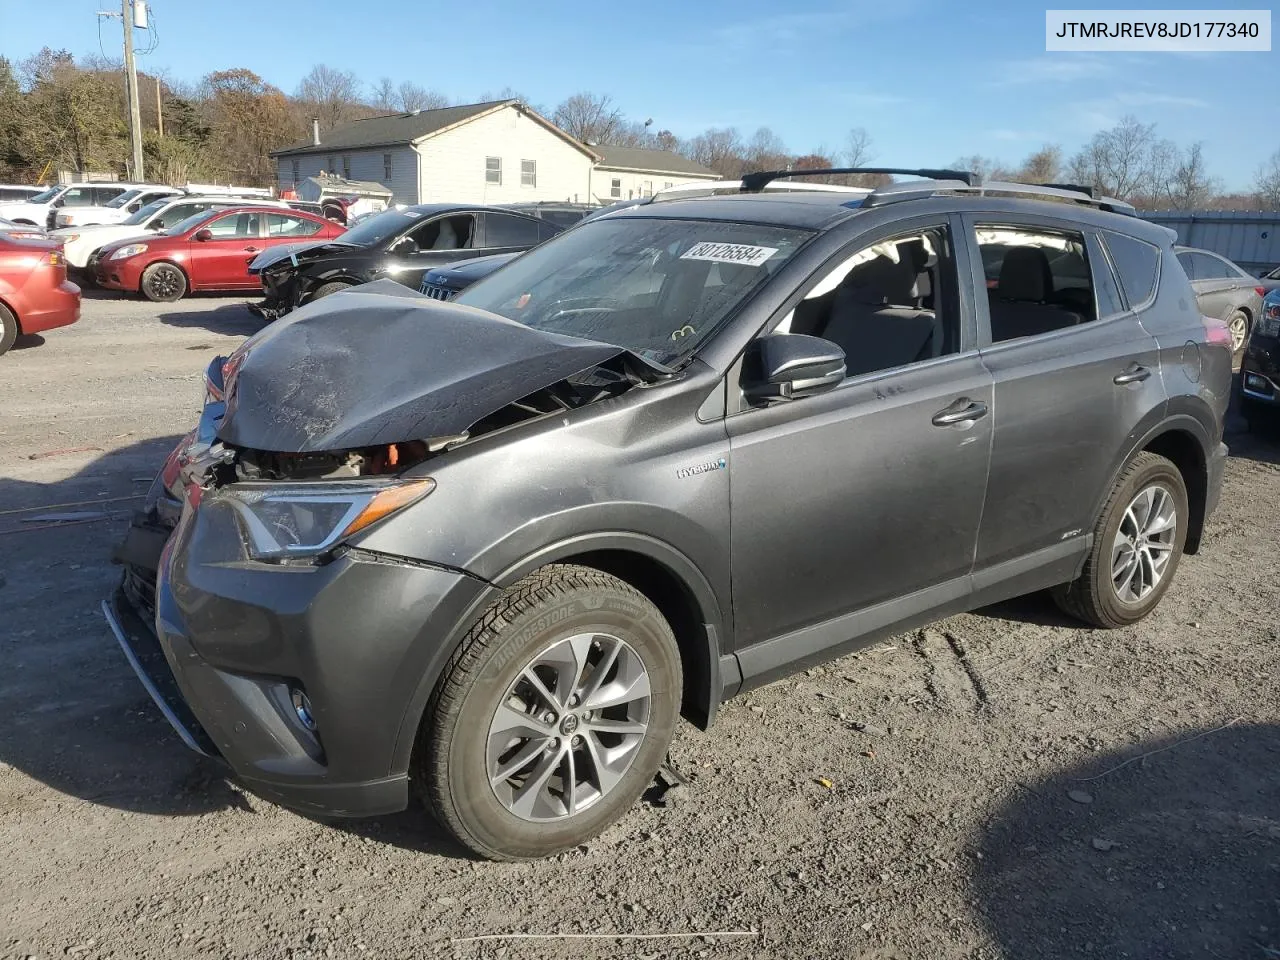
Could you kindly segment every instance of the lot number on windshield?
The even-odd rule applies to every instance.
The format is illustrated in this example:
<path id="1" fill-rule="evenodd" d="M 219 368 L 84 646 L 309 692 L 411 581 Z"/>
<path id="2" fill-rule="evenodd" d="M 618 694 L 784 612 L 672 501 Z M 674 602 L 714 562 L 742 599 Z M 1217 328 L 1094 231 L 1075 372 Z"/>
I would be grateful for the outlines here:
<path id="1" fill-rule="evenodd" d="M 768 261 L 771 256 L 777 252 L 777 248 L 740 244 L 717 242 L 701 242 L 696 244 L 683 254 L 680 259 L 706 261 L 754 266 L 759 266 Z"/>

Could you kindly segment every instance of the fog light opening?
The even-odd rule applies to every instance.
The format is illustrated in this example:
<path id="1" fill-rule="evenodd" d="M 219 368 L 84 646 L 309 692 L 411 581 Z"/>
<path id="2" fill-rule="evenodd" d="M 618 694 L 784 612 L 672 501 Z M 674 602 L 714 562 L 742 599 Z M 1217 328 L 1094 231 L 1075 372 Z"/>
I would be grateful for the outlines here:
<path id="1" fill-rule="evenodd" d="M 316 726 L 310 700 L 301 688 L 290 687 L 290 697 L 293 708 L 300 722 L 304 728 L 311 732 L 315 732 Z"/>

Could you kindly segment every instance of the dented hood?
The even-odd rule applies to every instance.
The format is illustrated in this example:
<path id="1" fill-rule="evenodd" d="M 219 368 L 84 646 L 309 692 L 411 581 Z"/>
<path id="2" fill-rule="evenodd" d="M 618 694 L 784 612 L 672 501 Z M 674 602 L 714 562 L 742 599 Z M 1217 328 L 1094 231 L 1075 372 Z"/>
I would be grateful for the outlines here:
<path id="1" fill-rule="evenodd" d="M 462 434 L 480 419 L 525 396 L 628 352 L 617 346 L 539 331 L 479 309 L 429 299 L 391 280 L 381 280 L 323 298 L 270 325 L 244 343 L 228 363 L 227 408 L 217 433 L 220 440 L 243 448 L 284 453 L 334 451 Z"/>
<path id="2" fill-rule="evenodd" d="M 293 258 L 299 260 L 309 260 L 357 248 L 349 244 L 344 244 L 331 240 L 302 242 L 277 245 L 269 248 L 258 254 L 249 264 L 249 272 L 254 275 L 279 262 Z"/>

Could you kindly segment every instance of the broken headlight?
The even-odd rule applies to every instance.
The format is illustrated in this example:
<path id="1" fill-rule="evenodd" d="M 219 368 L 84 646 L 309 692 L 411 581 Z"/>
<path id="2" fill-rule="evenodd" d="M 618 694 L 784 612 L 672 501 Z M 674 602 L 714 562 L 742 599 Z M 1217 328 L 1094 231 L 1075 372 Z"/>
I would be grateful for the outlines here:
<path id="1" fill-rule="evenodd" d="M 338 482 L 281 488 L 281 484 L 241 482 L 221 490 L 236 513 L 253 557 L 273 560 L 295 557 L 314 557 L 329 550 L 350 536 L 427 495 L 436 486 L 432 479 L 421 478 L 375 483 Z"/>

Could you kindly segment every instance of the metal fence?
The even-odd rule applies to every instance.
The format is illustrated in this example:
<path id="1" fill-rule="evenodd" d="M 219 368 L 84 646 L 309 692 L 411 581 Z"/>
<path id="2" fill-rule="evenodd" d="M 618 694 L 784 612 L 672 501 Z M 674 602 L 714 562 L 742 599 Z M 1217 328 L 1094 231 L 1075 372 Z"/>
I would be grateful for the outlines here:
<path id="1" fill-rule="evenodd" d="M 1265 273 L 1280 264 L 1280 211 L 1265 212 L 1247 211 L 1149 211 L 1140 213 L 1143 218 L 1176 230 L 1180 244 L 1209 250 L 1228 258 L 1247 271 L 1257 274 Z"/>

